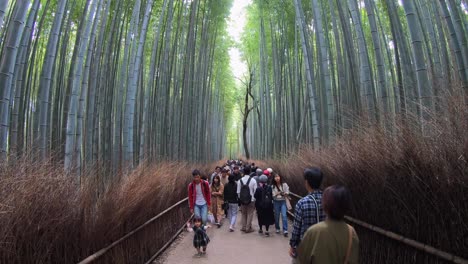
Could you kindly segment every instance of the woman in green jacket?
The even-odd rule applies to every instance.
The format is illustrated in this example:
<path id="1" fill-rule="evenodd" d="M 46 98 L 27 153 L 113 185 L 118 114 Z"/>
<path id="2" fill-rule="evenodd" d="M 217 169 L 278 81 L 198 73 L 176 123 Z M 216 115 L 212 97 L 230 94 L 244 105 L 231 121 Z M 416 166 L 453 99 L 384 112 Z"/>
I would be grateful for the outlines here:
<path id="1" fill-rule="evenodd" d="M 358 263 L 359 247 L 359 239 L 353 227 L 347 224 L 344 220 L 345 214 L 349 211 L 351 202 L 351 196 L 349 190 L 343 186 L 334 185 L 329 187 L 324 191 L 322 201 L 324 210 L 327 216 L 326 220 L 310 227 L 306 232 L 297 250 L 298 254 L 298 263 L 303 264 L 354 264 Z"/>

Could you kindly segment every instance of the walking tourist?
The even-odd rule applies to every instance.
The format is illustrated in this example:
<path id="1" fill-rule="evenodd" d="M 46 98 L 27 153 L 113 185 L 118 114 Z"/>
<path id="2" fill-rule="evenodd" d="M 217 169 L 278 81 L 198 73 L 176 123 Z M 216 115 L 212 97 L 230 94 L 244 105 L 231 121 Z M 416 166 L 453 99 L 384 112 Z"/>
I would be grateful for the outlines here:
<path id="1" fill-rule="evenodd" d="M 214 176 L 218 175 L 221 176 L 221 167 L 217 166 L 215 169 L 215 171 L 211 174 L 210 178 L 210 182 L 208 183 L 212 184 L 213 182 L 213 180 Z"/>
<path id="2" fill-rule="evenodd" d="M 295 208 L 295 214 L 293 228 L 291 237 L 289 254 L 293 259 L 293 263 L 296 263 L 297 248 L 300 244 L 304 234 L 310 226 L 316 224 L 325 219 L 325 215 L 322 206 L 322 191 L 319 189 L 323 179 L 323 172 L 318 168 L 309 168 L 304 171 L 305 186 L 309 194 L 305 197 L 299 200 Z"/>
<path id="3" fill-rule="evenodd" d="M 197 250 L 197 255 L 195 256 L 200 257 L 206 254 L 207 246 L 210 241 L 209 237 L 206 233 L 206 229 L 210 227 L 210 226 L 205 225 L 202 223 L 202 219 L 198 217 L 195 217 L 193 227 L 190 226 L 190 223 L 187 224 L 187 228 L 189 232 L 194 232 L 193 245 Z"/>
<path id="4" fill-rule="evenodd" d="M 197 217 L 201 218 L 203 224 L 206 224 L 207 220 L 208 213 L 208 209 L 211 205 L 211 196 L 209 183 L 206 181 L 201 179 L 200 173 L 197 169 L 192 172 L 193 180 L 188 187 L 188 196 L 190 211 L 193 215 L 194 213 L 196 218 Z"/>
<path id="5" fill-rule="evenodd" d="M 254 179 L 255 179 L 257 183 L 257 187 L 259 187 L 259 177 L 263 174 L 263 170 L 259 168 L 257 168 L 255 172 Z"/>
<path id="6" fill-rule="evenodd" d="M 281 215 L 283 235 L 286 237 L 288 236 L 288 229 L 287 210 L 286 199 L 289 199 L 289 187 L 287 183 L 283 182 L 282 177 L 278 174 L 276 174 L 273 181 L 272 188 L 273 201 L 274 207 L 275 219 L 275 223 L 276 233 L 279 234 L 280 232 L 280 215 Z"/>
<path id="7" fill-rule="evenodd" d="M 252 222 L 255 209 L 254 203 L 256 198 L 254 196 L 257 185 L 256 181 L 250 175 L 250 167 L 244 168 L 245 176 L 238 181 L 237 188 L 237 192 L 241 205 L 242 214 L 241 223 L 242 226 L 241 231 L 248 233 L 250 233 L 254 231 L 252 227 Z"/>
<path id="8" fill-rule="evenodd" d="M 221 182 L 224 186 L 225 185 L 229 182 L 229 170 L 224 168 L 223 168 L 221 172 Z"/>
<path id="9" fill-rule="evenodd" d="M 219 175 L 215 175 L 213 179 L 213 183 L 211 185 L 211 196 L 212 202 L 211 207 L 211 211 L 213 214 L 215 220 L 215 224 L 219 227 L 221 227 L 221 221 L 224 214 L 222 207 L 222 206 L 224 202 L 224 196 L 223 194 L 224 190 L 224 186 L 221 182 L 221 179 Z"/>
<path id="10" fill-rule="evenodd" d="M 237 181 L 243 177 L 243 176 L 240 170 L 239 166 L 235 165 L 233 168 L 232 176 L 233 175 L 234 175 L 236 179 L 236 181 Z M 246 174 L 247 176 L 249 175 L 247 174 Z"/>
<path id="11" fill-rule="evenodd" d="M 359 239 L 353 227 L 347 224 L 344 220 L 345 214 L 349 211 L 351 203 L 351 196 L 349 190 L 343 186 L 334 185 L 327 188 L 323 193 L 323 209 L 327 217 L 325 221 L 314 225 L 307 230 L 297 250 L 297 259 L 299 263 L 304 264 L 314 263 L 341 264 L 354 264 L 358 263 L 359 253 Z"/>
<path id="12" fill-rule="evenodd" d="M 263 234 L 263 226 L 265 226 L 265 236 L 269 237 L 269 226 L 274 224 L 275 222 L 273 211 L 273 206 L 272 191 L 271 187 L 267 183 L 268 179 L 266 175 L 259 176 L 260 186 L 256 190 L 254 197 L 255 197 L 255 205 L 257 212 L 258 221 L 259 227 L 259 234 Z"/>
<path id="13" fill-rule="evenodd" d="M 228 220 L 230 224 L 229 228 L 230 232 L 234 231 L 237 218 L 239 200 L 237 193 L 237 184 L 235 181 L 235 177 L 231 175 L 230 177 L 229 175 L 229 182 L 225 185 L 224 190 L 224 201 L 229 203 L 228 204 L 227 213 Z"/>

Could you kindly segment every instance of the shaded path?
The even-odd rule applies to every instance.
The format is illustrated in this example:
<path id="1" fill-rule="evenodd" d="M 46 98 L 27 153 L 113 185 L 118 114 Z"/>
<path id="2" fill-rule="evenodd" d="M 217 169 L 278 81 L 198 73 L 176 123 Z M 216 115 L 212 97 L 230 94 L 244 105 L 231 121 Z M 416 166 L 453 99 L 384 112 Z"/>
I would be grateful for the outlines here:
<path id="1" fill-rule="evenodd" d="M 221 228 L 213 227 L 207 230 L 211 241 L 208 247 L 206 256 L 200 258 L 194 257 L 196 250 L 192 245 L 193 238 L 193 234 L 185 231 L 177 241 L 172 244 L 162 257 L 157 259 L 155 263 L 179 264 L 204 263 L 202 264 L 211 263 L 236 264 L 243 263 L 248 264 L 252 263 L 261 264 L 291 263 L 288 253 L 289 245 L 289 237 L 285 238 L 282 234 L 275 234 L 275 230 L 274 226 L 270 226 L 270 237 L 266 237 L 257 233 L 258 227 L 257 220 L 255 214 L 253 226 L 256 231 L 252 233 L 246 234 L 239 231 L 240 227 L 240 212 L 238 216 L 237 228 L 235 232 L 229 232 L 229 225 L 226 219 L 222 220 L 224 224 Z M 291 230 L 291 221 L 288 228 Z"/>

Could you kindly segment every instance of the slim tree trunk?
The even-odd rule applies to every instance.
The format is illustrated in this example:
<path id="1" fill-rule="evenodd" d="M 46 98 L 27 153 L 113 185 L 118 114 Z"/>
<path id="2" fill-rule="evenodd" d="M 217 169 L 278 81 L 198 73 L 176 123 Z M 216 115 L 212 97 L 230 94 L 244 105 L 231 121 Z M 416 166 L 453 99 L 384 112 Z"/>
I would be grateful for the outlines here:
<path id="1" fill-rule="evenodd" d="M 417 16 L 414 4 L 412 1 L 404 1 L 403 4 L 405 11 L 411 38 L 413 52 L 413 56 L 415 63 L 414 67 L 417 74 L 418 88 L 418 100 L 421 106 L 425 108 L 419 108 L 419 113 L 422 124 L 423 132 L 425 129 L 425 122 L 428 121 L 428 116 L 427 112 L 433 110 L 432 95 L 432 87 L 428 77 L 427 66 L 425 62 L 425 57 L 423 44 L 422 31 L 420 23 Z"/>
<path id="2" fill-rule="evenodd" d="M 67 120 L 66 131 L 65 158 L 65 170 L 70 171 L 75 165 L 78 170 L 81 166 L 81 157 L 80 153 L 76 153 L 76 146 L 77 132 L 82 133 L 77 130 L 78 108 L 80 94 L 84 61 L 86 52 L 88 45 L 95 12 L 99 0 L 94 0 L 92 3 L 89 14 L 82 14 L 89 17 L 85 21 L 85 23 L 80 42 L 78 46 L 77 60 L 71 63 L 75 65 L 74 70 L 71 90 L 69 108 Z M 81 145 L 81 142 L 77 143 Z"/>
<path id="3" fill-rule="evenodd" d="M 361 95 L 363 97 L 365 106 L 371 120 L 375 120 L 378 116 L 376 105 L 376 99 L 371 66 L 368 53 L 367 46 L 363 30 L 360 13 L 356 0 L 348 0 L 350 11 L 355 29 L 357 37 L 359 57 L 360 59 L 360 67 L 359 65 L 360 73 Z"/>
<path id="4" fill-rule="evenodd" d="M 10 121 L 10 100 L 12 92 L 12 86 L 14 79 L 14 70 L 17 58 L 17 54 L 23 31 L 25 26 L 25 22 L 30 1 L 25 0 L 17 3 L 19 7 L 8 29 L 3 52 L 0 62 L 0 96 L 1 94 L 0 108 L 0 160 L 7 160 L 8 146 L 8 140 Z"/>
<path id="5" fill-rule="evenodd" d="M 59 39 L 60 30 L 65 12 L 65 8 L 67 4 L 67 0 L 58 1 L 57 10 L 55 13 L 54 20 L 49 37 L 40 80 L 38 95 L 38 101 L 40 105 L 38 106 L 39 118 L 38 122 L 39 134 L 39 148 L 42 158 L 45 158 L 48 154 L 48 132 L 50 120 L 49 116 L 50 102 L 50 92 L 52 84 L 53 69 L 56 59 L 56 55 Z"/>
<path id="6" fill-rule="evenodd" d="M 301 0 L 295 0 L 295 4 L 296 12 L 297 23 L 299 23 L 299 28 L 302 41 L 302 44 L 305 62 L 308 92 L 308 96 L 309 105 L 311 112 L 310 111 L 312 121 L 313 143 L 314 148 L 319 148 L 320 144 L 317 117 L 315 102 L 315 92 L 313 88 L 313 85 L 315 81 L 312 64 L 311 49 L 310 49 L 307 37 L 307 27 L 304 20 L 304 14 L 302 10 L 302 5 Z"/>
<path id="7" fill-rule="evenodd" d="M 7 6 L 8 6 L 8 2 L 10 1 L 6 0 L 3 0 L 1 1 L 0 2 L 0 28 L 3 26 L 4 22 L 4 18 Z"/>

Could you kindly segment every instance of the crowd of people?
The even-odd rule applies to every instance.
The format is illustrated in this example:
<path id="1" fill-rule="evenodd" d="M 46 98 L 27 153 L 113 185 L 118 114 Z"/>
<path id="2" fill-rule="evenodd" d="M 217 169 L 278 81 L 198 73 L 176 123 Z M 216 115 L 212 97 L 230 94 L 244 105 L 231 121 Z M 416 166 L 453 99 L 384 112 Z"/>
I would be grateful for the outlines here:
<path id="1" fill-rule="evenodd" d="M 195 232 L 193 245 L 197 250 L 197 256 L 204 255 L 210 240 L 206 232 L 210 222 L 218 227 L 222 227 L 224 217 L 229 225 L 229 232 L 235 232 L 238 212 L 241 214 L 240 231 L 246 233 L 255 232 L 252 223 L 256 212 L 258 223 L 258 234 L 270 237 L 270 226 L 275 226 L 275 233 L 289 238 L 287 211 L 292 210 L 289 187 L 283 178 L 271 168 L 261 169 L 253 163 L 245 163 L 241 160 L 229 160 L 222 166 L 216 167 L 213 173 L 207 177 L 196 170 L 192 171 L 193 180 L 188 187 L 188 197 L 190 210 L 194 215 L 193 226 L 188 224 L 189 231 Z M 322 170 L 313 166 L 304 170 L 303 176 L 308 195 L 298 201 L 294 209 L 294 220 L 289 245 L 289 253 L 293 263 L 307 264 L 312 263 L 358 263 L 359 239 L 354 229 L 344 221 L 345 214 L 349 211 L 351 204 L 351 198 L 349 190 L 345 186 L 335 185 L 326 188 L 323 192 L 320 188 L 324 177 Z"/>

